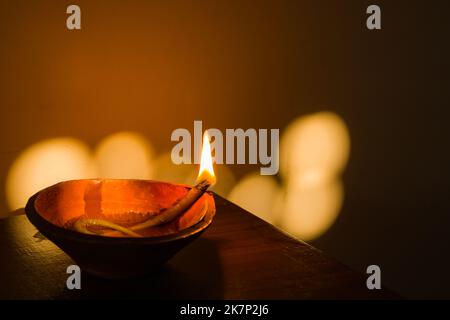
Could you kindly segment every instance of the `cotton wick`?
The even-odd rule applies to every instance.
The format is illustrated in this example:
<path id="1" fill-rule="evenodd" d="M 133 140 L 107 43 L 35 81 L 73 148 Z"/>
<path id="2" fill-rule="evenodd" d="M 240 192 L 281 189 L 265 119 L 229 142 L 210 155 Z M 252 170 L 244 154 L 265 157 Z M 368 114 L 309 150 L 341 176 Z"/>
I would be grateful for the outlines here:
<path id="1" fill-rule="evenodd" d="M 188 191 L 188 193 L 175 204 L 156 216 L 150 218 L 144 222 L 133 226 L 128 229 L 135 231 L 140 230 L 151 227 L 170 222 L 183 213 L 193 205 L 207 190 L 212 184 L 210 180 L 204 179 L 199 182 Z"/>

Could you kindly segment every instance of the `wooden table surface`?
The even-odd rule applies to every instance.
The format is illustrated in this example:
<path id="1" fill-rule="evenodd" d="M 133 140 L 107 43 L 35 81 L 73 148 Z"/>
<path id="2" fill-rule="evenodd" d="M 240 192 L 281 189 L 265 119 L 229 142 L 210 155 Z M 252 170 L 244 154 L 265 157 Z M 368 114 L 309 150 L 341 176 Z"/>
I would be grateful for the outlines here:
<path id="1" fill-rule="evenodd" d="M 202 236 L 175 256 L 163 269 L 147 277 L 133 280 L 104 280 L 82 273 L 82 290 L 67 290 L 66 285 L 67 274 L 66 267 L 75 263 L 50 241 L 35 237 L 37 231 L 24 215 L 13 216 L 0 220 L 0 299 L 72 299 L 95 298 L 148 298 L 171 299 L 349 299 L 381 299 L 399 298 L 388 289 L 370 290 L 366 289 L 366 275 L 357 273 L 314 248 L 284 234 L 265 222 L 219 196 L 215 196 L 217 208 L 217 213 L 212 225 Z"/>

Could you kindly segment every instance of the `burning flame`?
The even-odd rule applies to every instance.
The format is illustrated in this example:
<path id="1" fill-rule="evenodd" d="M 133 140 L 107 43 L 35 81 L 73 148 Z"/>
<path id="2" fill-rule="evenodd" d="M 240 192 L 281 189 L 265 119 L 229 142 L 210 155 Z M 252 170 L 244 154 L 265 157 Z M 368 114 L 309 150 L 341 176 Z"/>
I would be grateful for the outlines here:
<path id="1" fill-rule="evenodd" d="M 216 182 L 216 178 L 214 173 L 212 157 L 210 142 L 210 138 L 206 130 L 203 137 L 203 142 L 202 149 L 200 166 L 199 173 L 197 181 L 205 180 L 209 181 L 211 185 Z"/>

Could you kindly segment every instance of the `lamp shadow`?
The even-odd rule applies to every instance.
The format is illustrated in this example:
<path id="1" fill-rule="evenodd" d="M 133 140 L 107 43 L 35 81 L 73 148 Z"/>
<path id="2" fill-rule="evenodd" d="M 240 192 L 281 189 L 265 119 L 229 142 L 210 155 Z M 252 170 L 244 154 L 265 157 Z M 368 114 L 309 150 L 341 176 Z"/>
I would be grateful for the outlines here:
<path id="1" fill-rule="evenodd" d="M 217 248 L 213 241 L 203 238 L 199 238 L 174 256 L 169 263 L 154 273 L 144 277 L 122 280 L 108 280 L 82 273 L 81 290 L 71 290 L 65 289 L 57 299 L 109 299 L 114 298 L 129 299 L 223 299 L 223 281 L 222 270 Z"/>

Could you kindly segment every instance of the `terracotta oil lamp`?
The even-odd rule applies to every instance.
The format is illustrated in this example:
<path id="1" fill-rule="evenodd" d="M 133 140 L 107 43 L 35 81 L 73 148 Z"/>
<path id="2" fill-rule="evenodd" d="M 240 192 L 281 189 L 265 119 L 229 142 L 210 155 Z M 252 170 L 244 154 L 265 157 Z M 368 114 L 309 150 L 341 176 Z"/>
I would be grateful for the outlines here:
<path id="1" fill-rule="evenodd" d="M 64 251 L 78 264 L 83 271 L 106 278 L 124 278 L 145 275 L 160 267 L 185 246 L 200 235 L 211 223 L 215 214 L 215 205 L 213 196 L 205 191 L 215 182 L 209 138 L 205 132 L 202 153 L 202 158 L 197 182 L 194 187 L 157 181 L 102 179 L 76 180 L 61 182 L 40 191 L 29 199 L 25 209 L 28 218 L 40 232 Z"/>

